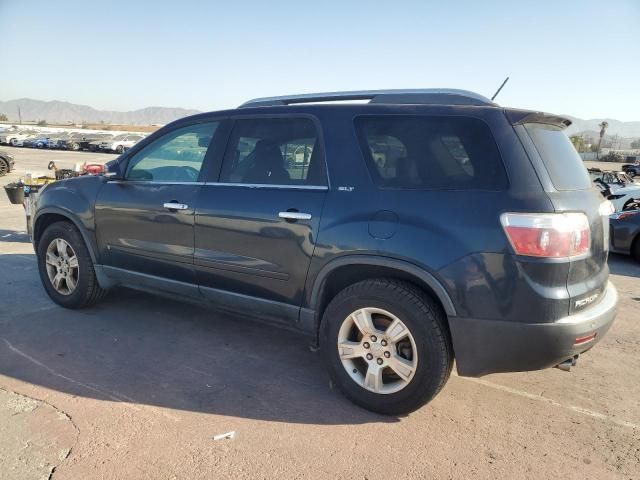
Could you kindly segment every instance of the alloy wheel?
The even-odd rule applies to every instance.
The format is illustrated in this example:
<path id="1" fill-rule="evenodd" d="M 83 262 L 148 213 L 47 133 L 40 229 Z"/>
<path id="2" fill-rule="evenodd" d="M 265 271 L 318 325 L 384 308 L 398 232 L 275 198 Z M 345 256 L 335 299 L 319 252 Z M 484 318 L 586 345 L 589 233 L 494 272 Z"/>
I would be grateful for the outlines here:
<path id="1" fill-rule="evenodd" d="M 379 308 L 368 307 L 356 310 L 345 318 L 338 333 L 338 353 L 343 366 L 351 378 L 361 387 L 378 394 L 389 394 L 397 392 L 408 386 L 415 374 L 418 363 L 416 343 L 409 329 L 398 317 L 387 311 Z"/>
<path id="2" fill-rule="evenodd" d="M 69 243 L 65 240 L 61 238 L 56 238 L 50 242 L 46 252 L 46 270 L 51 284 L 57 292 L 63 295 L 69 295 L 73 293 L 77 286 L 79 275 L 79 267 L 77 255 Z"/>

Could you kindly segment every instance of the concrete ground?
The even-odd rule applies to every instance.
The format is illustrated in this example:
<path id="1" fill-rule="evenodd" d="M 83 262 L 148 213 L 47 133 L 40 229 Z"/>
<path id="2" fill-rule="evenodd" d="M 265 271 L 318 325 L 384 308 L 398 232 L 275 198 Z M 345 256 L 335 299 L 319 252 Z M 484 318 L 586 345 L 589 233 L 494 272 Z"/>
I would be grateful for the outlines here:
<path id="1" fill-rule="evenodd" d="M 102 304 L 86 310 L 68 311 L 51 303 L 38 279 L 35 257 L 24 228 L 23 207 L 10 205 L 3 193 L 0 199 L 0 467 L 3 479 L 57 478 L 64 479 L 355 478 L 359 479 L 460 478 L 640 478 L 640 265 L 627 257 L 611 255 L 611 278 L 621 294 L 618 318 L 606 337 L 568 373 L 555 369 L 526 373 L 491 375 L 478 380 L 453 376 L 434 402 L 404 418 L 382 417 L 355 407 L 331 387 L 317 354 L 311 352 L 304 337 L 191 305 L 122 289 L 113 291 Z M 0 179 L 2 185 L 29 169 L 45 170 L 49 159 L 69 162 L 112 158 L 104 155 L 12 149 L 17 159 L 17 173 Z M 235 431 L 233 439 L 212 440 L 215 435 Z"/>

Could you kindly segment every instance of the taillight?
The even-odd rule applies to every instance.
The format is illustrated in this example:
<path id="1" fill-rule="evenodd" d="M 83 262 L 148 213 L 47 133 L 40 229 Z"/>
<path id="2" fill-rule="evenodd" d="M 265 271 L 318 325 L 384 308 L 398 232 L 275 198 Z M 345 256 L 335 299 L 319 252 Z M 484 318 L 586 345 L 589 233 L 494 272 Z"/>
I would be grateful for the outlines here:
<path id="1" fill-rule="evenodd" d="M 590 228 L 587 216 L 582 213 L 503 213 L 500 218 L 503 228 L 516 254 L 535 257 L 558 258 L 573 257 L 583 255 L 590 251 Z"/>

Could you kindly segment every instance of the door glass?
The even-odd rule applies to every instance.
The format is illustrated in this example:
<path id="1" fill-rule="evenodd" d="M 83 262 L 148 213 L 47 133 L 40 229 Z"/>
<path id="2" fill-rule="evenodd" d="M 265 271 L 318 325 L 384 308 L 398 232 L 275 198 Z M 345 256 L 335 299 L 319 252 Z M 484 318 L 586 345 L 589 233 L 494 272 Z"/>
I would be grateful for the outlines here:
<path id="1" fill-rule="evenodd" d="M 125 177 L 129 180 L 163 182 L 197 182 L 206 152 L 219 122 L 210 122 L 186 126 L 168 133 L 148 145 L 138 152 L 129 160 Z"/>
<path id="2" fill-rule="evenodd" d="M 237 120 L 224 158 L 220 181 L 224 183 L 258 184 L 271 185 L 303 185 L 326 186 L 326 171 L 316 129 L 313 121 L 307 118 L 264 118 Z"/>

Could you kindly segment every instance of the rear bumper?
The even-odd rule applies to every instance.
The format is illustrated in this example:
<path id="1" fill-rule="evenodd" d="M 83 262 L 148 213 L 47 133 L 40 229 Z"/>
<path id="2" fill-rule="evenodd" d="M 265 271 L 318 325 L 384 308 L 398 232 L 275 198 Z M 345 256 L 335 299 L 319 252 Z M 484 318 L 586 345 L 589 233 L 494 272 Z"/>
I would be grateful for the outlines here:
<path id="1" fill-rule="evenodd" d="M 615 287 L 609 282 L 602 300 L 595 306 L 552 323 L 525 323 L 454 317 L 450 318 L 450 325 L 458 373 L 462 376 L 477 377 L 492 373 L 537 370 L 552 367 L 589 349 L 602 339 L 615 318 L 618 296 Z M 589 336 L 594 333 L 595 339 L 575 345 L 577 338 Z"/>

